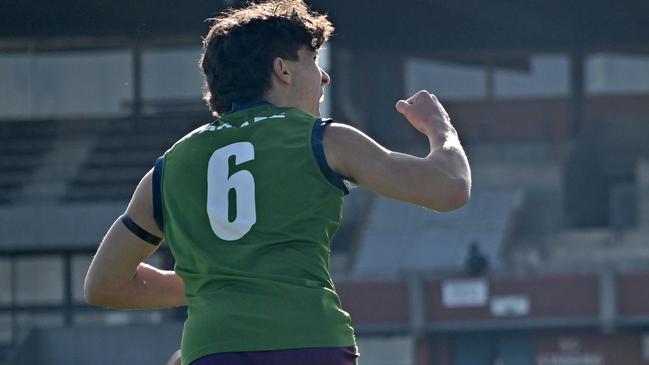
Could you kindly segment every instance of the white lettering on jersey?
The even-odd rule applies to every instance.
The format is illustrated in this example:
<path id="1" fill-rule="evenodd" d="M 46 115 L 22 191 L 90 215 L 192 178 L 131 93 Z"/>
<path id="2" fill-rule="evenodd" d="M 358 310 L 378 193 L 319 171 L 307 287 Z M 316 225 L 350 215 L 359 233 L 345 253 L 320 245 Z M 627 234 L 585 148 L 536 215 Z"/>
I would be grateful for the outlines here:
<path id="1" fill-rule="evenodd" d="M 226 123 L 217 126 L 213 125 L 208 125 L 199 130 L 199 134 L 206 132 L 210 132 L 217 131 L 224 129 L 233 128 L 244 128 L 249 126 L 252 124 L 256 123 L 270 119 L 282 119 L 286 118 L 285 113 L 276 114 L 271 116 L 258 117 L 254 117 L 253 120 L 242 123 L 240 127 L 236 127 L 230 124 Z"/>

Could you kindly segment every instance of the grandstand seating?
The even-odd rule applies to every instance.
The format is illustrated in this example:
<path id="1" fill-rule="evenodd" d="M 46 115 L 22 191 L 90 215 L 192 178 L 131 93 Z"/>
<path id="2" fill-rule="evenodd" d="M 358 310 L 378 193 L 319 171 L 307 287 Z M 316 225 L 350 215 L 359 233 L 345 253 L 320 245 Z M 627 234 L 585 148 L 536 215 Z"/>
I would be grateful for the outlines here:
<path id="1" fill-rule="evenodd" d="M 81 165 L 76 175 L 70 180 L 70 187 L 64 197 L 64 201 L 128 200 L 140 178 L 150 169 L 157 158 L 178 139 L 205 121 L 204 116 L 196 116 L 192 118 L 185 116 L 184 118 L 174 117 L 153 117 L 134 119 L 123 119 L 113 121 L 97 132 L 93 147 L 89 153 L 87 158 Z"/>
<path id="2" fill-rule="evenodd" d="M 397 275 L 415 271 L 420 272 L 441 272 L 461 270 L 470 244 L 475 242 L 487 258 L 492 268 L 501 268 L 501 250 L 509 232 L 511 222 L 521 201 L 521 191 L 514 189 L 500 189 L 494 188 L 474 190 L 470 203 L 465 207 L 451 213 L 436 213 L 429 210 L 393 200 L 377 197 L 365 226 L 352 273 L 358 277 L 381 275 Z"/>
<path id="3" fill-rule="evenodd" d="M 177 139 L 205 120 L 205 114 L 180 117 L 154 117 L 83 120 L 47 120 L 4 122 L 0 123 L 0 176 L 0 204 L 17 203 L 28 201 L 72 201 L 127 200 L 141 177 L 153 164 L 156 158 Z"/>
<path id="4" fill-rule="evenodd" d="M 38 166 L 43 155 L 50 147 L 53 139 L 51 138 L 55 131 L 56 127 L 55 123 L 51 121 L 28 121 L 23 122 L 8 122 L 0 123 L 0 168 L 0 204 L 5 204 L 11 201 L 17 194 L 22 186 L 29 178 L 34 170 Z"/>

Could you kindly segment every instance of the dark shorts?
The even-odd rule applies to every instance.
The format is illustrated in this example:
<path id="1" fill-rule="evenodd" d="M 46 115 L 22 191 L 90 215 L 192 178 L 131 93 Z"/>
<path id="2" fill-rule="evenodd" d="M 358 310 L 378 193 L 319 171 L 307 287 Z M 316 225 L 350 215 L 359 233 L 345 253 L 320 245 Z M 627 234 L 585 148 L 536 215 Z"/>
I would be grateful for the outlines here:
<path id="1" fill-rule="evenodd" d="M 191 365 L 356 365 L 356 360 L 359 356 L 355 347 L 339 347 L 335 348 L 313 348 L 247 352 L 232 352 L 209 355 L 201 358 L 191 363 Z"/>

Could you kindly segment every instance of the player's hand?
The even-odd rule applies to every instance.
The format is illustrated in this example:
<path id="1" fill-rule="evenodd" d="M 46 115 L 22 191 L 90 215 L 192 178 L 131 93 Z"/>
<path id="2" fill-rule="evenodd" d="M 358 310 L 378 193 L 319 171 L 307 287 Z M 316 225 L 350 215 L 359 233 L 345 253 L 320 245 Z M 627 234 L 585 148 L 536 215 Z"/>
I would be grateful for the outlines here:
<path id="1" fill-rule="evenodd" d="M 421 90 L 406 100 L 399 100 L 396 104 L 397 111 L 404 115 L 409 122 L 418 130 L 422 133 L 428 136 L 436 139 L 440 138 L 452 128 L 448 114 L 435 95 L 432 94 L 425 90 Z"/>

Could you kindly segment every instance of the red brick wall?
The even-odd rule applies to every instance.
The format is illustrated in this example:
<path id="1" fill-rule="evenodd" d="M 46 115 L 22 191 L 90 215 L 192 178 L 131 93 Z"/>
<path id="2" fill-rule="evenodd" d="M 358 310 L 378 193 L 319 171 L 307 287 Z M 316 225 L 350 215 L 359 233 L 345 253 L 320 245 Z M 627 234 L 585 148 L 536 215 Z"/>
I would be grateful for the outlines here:
<path id="1" fill-rule="evenodd" d="M 406 283 L 394 281 L 378 282 L 368 281 L 370 282 L 349 282 L 337 284 L 336 288 L 342 303 L 343 309 L 350 313 L 354 325 L 389 324 L 404 324 L 408 323 L 408 296 Z"/>
<path id="2" fill-rule="evenodd" d="M 630 316 L 645 315 L 649 316 L 649 272 L 634 272 L 630 273 L 621 273 L 616 276 L 617 292 L 617 301 L 618 311 L 620 315 L 626 315 Z"/>
<path id="3" fill-rule="evenodd" d="M 541 318 L 546 317 L 597 316 L 599 308 L 598 300 L 598 278 L 593 275 L 550 275 L 546 276 L 526 277 L 488 277 L 488 287 L 489 297 L 496 295 L 521 294 L 528 296 L 530 303 L 530 312 L 527 317 Z M 443 305 L 441 289 L 442 280 L 435 280 L 428 283 L 426 293 L 427 320 L 468 320 L 493 318 L 488 305 L 478 307 L 458 308 L 448 308 Z"/>

